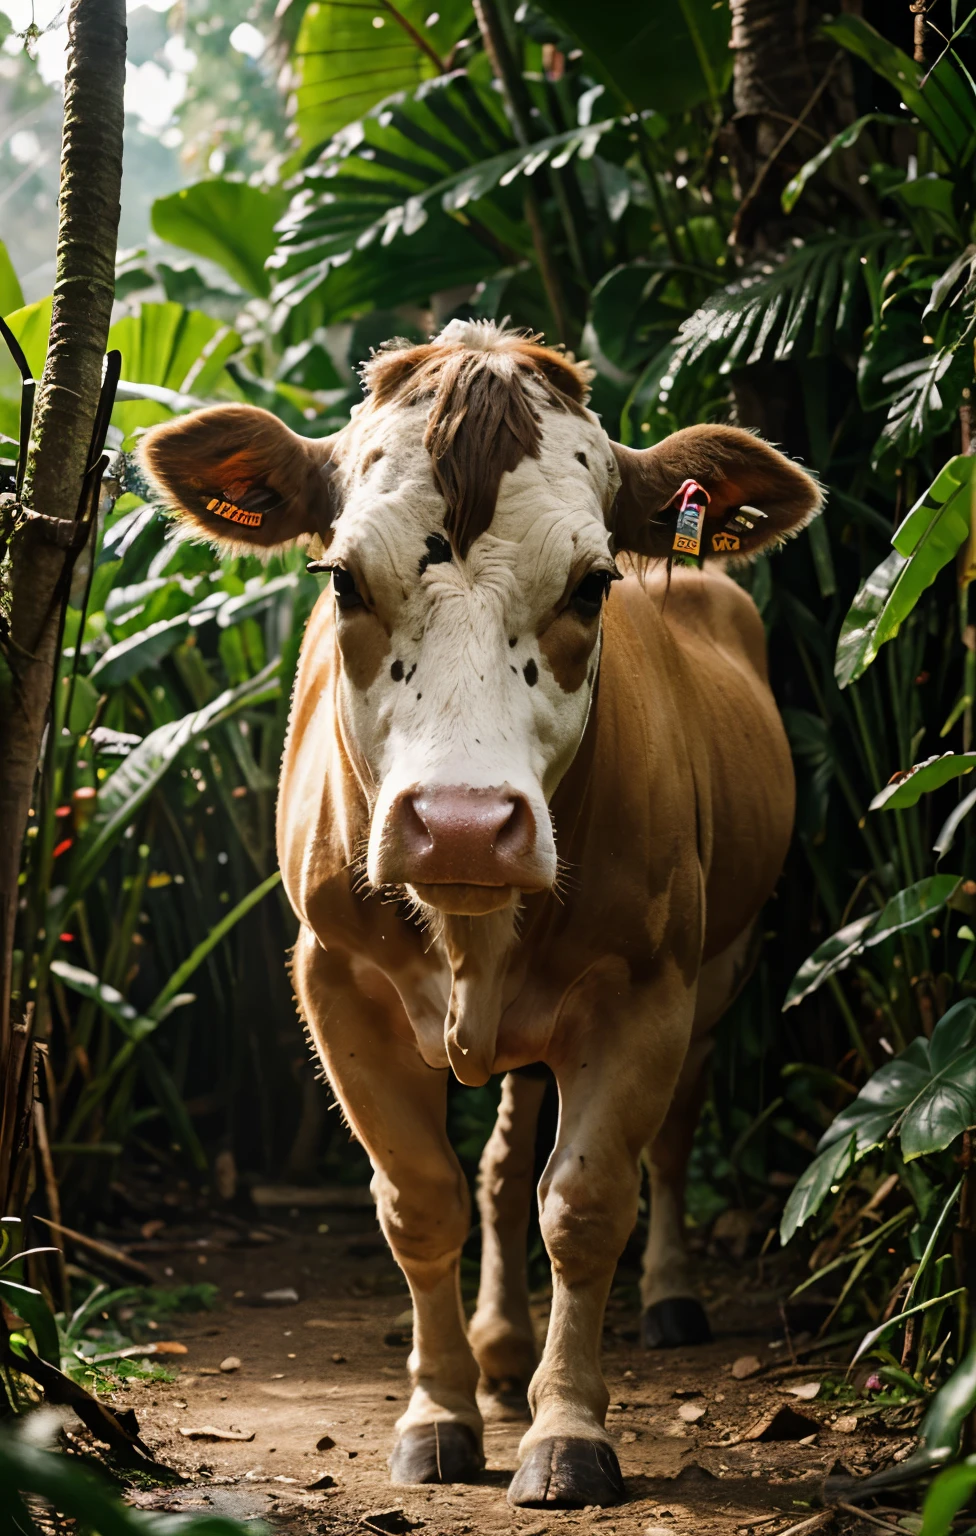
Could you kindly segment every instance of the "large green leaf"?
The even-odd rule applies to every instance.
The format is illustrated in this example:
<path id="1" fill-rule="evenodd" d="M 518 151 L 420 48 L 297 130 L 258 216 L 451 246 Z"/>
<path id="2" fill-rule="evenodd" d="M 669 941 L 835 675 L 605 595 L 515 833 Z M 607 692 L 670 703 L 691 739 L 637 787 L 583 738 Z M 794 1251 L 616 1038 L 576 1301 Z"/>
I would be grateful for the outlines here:
<path id="1" fill-rule="evenodd" d="M 916 63 L 858 15 L 843 15 L 824 24 L 824 32 L 863 60 L 895 89 L 909 110 L 931 134 L 950 161 L 961 165 L 971 156 L 976 145 L 976 123 L 973 116 L 973 98 L 967 82 L 947 49 L 934 69 Z"/>
<path id="2" fill-rule="evenodd" d="M 668 430 L 698 418 L 702 402 L 703 375 L 725 375 L 762 361 L 785 362 L 795 356 L 833 356 L 846 344 L 861 347 L 865 305 L 880 283 L 880 275 L 906 246 L 905 233 L 888 227 L 859 233 L 831 232 L 790 250 L 778 261 L 765 260 L 710 295 L 682 324 L 674 344 L 656 356 L 635 388 L 628 412 L 641 423 L 641 433 L 651 431 L 655 416 L 662 412 L 672 420 Z M 636 446 L 643 446 L 651 439 L 639 436 L 630 428 Z"/>
<path id="3" fill-rule="evenodd" d="M 830 977 L 846 967 L 863 948 L 865 934 L 872 928 L 876 920 L 876 914 L 871 913 L 846 925 L 821 944 L 799 969 L 790 986 L 783 1004 L 783 1010 L 795 1005 L 814 992 Z"/>
<path id="4" fill-rule="evenodd" d="M 546 10 L 575 34 L 587 51 L 587 62 L 632 107 L 680 113 L 707 99 L 717 104 L 731 79 L 730 9 L 707 0 L 676 0 L 675 4 L 638 6 L 630 0 L 613 0 L 597 7 L 584 0 L 547 0 Z"/>
<path id="5" fill-rule="evenodd" d="M 969 1503 L 976 1488 L 976 1456 L 969 1456 L 955 1466 L 944 1468 L 934 1480 L 926 1495 L 922 1513 L 922 1525 L 918 1536 L 950 1536 L 955 1518 Z"/>
<path id="6" fill-rule="evenodd" d="M 832 1188 L 838 1184 L 852 1163 L 855 1151 L 855 1139 L 852 1134 L 846 1142 L 839 1140 L 829 1149 L 812 1160 L 793 1188 L 784 1210 L 780 1228 L 781 1242 L 784 1246 L 820 1207 Z"/>
<path id="7" fill-rule="evenodd" d="M 60 1367 L 60 1350 L 56 1320 L 41 1292 L 31 1287 L 0 1277 L 0 1298 L 28 1324 L 34 1337 L 37 1354 L 51 1365 Z"/>
<path id="8" fill-rule="evenodd" d="M 947 1149 L 976 1119 L 976 1000 L 966 999 L 949 1010 L 937 1024 L 930 1041 L 916 1037 L 901 1054 L 875 1071 L 856 1098 L 835 1120 L 821 1139 L 817 1155 L 796 1186 L 787 1205 L 781 1229 L 784 1243 L 814 1213 L 842 1173 L 869 1151 L 898 1135 L 905 1162 Z"/>
<path id="9" fill-rule="evenodd" d="M 469 0 L 445 0 L 433 9 L 428 0 L 387 0 L 375 5 L 339 0 L 312 0 L 305 11 L 292 54 L 298 134 L 303 148 L 310 151 L 394 92 L 416 88 L 422 81 L 445 72 L 447 55 L 473 21 Z"/>
<path id="10" fill-rule="evenodd" d="M 288 194 L 280 187 L 259 188 L 245 183 L 218 178 L 193 184 L 152 203 L 151 220 L 155 233 L 172 244 L 217 262 L 246 291 L 265 298 L 270 292 L 270 280 L 264 265 L 275 246 L 274 226 L 288 203 Z"/>
<path id="11" fill-rule="evenodd" d="M 906 567 L 907 559 L 893 550 L 880 565 L 863 581 L 843 622 L 838 641 L 834 672 L 839 686 L 843 688 L 861 676 L 876 656 L 881 642 L 876 640 L 877 628 L 894 586 Z"/>
<path id="12" fill-rule="evenodd" d="M 846 967 L 867 948 L 876 946 L 893 935 L 936 917 L 958 888 L 961 878 L 953 873 L 930 877 L 899 892 L 887 902 L 883 909 L 850 922 L 819 946 L 800 968 L 790 986 L 783 1004 L 784 1011 L 815 992 L 825 981 Z"/>
<path id="13" fill-rule="evenodd" d="M 901 625 L 942 568 L 953 558 L 969 533 L 974 482 L 973 475 L 974 460 L 966 454 L 953 457 L 908 513 L 891 540 L 895 549 L 863 583 L 841 627 L 834 673 L 841 687 L 860 677 L 875 658 L 883 644 L 897 635 Z"/>
<path id="14" fill-rule="evenodd" d="M 903 120 L 888 114 L 872 112 L 861 117 L 843 129 L 837 134 L 790 179 L 781 195 L 781 203 L 784 211 L 791 212 L 806 186 L 820 168 L 838 152 L 851 147 L 856 143 L 864 129 L 874 123 L 903 128 Z"/>
<path id="15" fill-rule="evenodd" d="M 5 316 L 23 307 L 24 303 L 22 289 L 5 245 L 0 240 L 0 315 Z"/>
<path id="16" fill-rule="evenodd" d="M 900 1123 L 902 1156 L 908 1161 L 923 1155 L 944 1150 L 976 1120 L 976 1003 L 967 999 L 948 1011 L 938 1022 L 928 1043 L 928 1080 L 920 1084 L 916 1095 L 903 1111 Z"/>
<path id="17" fill-rule="evenodd" d="M 878 916 L 875 925 L 865 937 L 864 948 L 875 947 L 896 933 L 933 919 L 943 908 L 961 884 L 961 877 L 951 874 L 930 877 L 899 892 L 888 901 Z"/>
<path id="18" fill-rule="evenodd" d="M 122 352 L 122 381 L 112 421 L 127 436 L 138 427 L 151 425 L 200 403 L 220 386 L 234 393 L 224 364 L 241 348 L 241 339 L 235 331 L 205 313 L 173 303 L 143 304 L 136 314 L 124 316 L 109 329 L 108 348 Z M 51 323 L 50 296 L 15 312 L 6 320 L 25 353 L 34 377 L 41 378 Z M 20 378 L 4 348 L 0 347 L 0 430 L 14 437 L 18 430 Z"/>
<path id="19" fill-rule="evenodd" d="M 279 246 L 268 265 L 278 276 L 273 296 L 283 325 L 292 309 L 315 297 L 310 319 L 300 330 L 388 304 L 391 292 L 402 302 L 424 300 L 439 289 L 482 278 L 502 263 L 497 240 L 529 242 L 521 226 L 521 197 L 503 190 L 487 206 L 484 187 L 498 186 L 525 154 L 514 142 L 495 93 L 474 85 L 462 69 L 389 99 L 335 135 L 303 176 L 287 216 L 281 221 Z M 487 162 L 493 162 L 483 188 L 476 179 Z M 489 244 L 481 233 L 486 218 L 494 233 Z"/>
<path id="20" fill-rule="evenodd" d="M 916 804 L 923 794 L 940 788 L 953 779 L 969 773 L 976 767 L 976 753 L 953 753 L 949 752 L 925 760 L 915 765 L 878 793 L 870 803 L 870 810 L 886 809 L 891 810 L 906 809 Z"/>
<path id="21" fill-rule="evenodd" d="M 34 378 L 40 379 L 43 369 L 51 320 L 51 298 L 46 298 L 22 307 L 5 317 L 7 324 L 23 350 Z M 5 344 L 0 341 L 0 432 L 15 440 L 19 437 L 20 423 L 21 375 Z"/>

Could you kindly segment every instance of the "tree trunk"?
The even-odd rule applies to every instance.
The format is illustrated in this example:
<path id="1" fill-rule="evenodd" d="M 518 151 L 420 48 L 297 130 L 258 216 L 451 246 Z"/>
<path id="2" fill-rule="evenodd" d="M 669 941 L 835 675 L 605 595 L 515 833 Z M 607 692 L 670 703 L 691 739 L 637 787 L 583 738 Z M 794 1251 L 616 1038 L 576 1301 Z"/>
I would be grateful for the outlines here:
<path id="1" fill-rule="evenodd" d="M 779 197 L 789 178 L 854 116 L 849 66 L 841 49 L 818 31 L 823 19 L 838 7 L 815 0 L 731 0 L 735 155 L 741 200 L 734 228 L 735 243 L 746 246 L 776 247 L 787 231 Z"/>
<path id="2" fill-rule="evenodd" d="M 23 1095 L 12 1093 L 15 1037 L 22 1034 L 25 997 L 12 999 L 12 963 L 21 853 L 56 673 L 61 622 L 68 581 L 81 530 L 79 525 L 114 294 L 114 266 L 120 206 L 126 29 L 124 0 L 72 0 L 68 18 L 69 48 L 65 88 L 56 279 L 49 350 L 36 399 L 21 505 L 7 502 L 0 531 L 0 562 L 7 553 L 6 587 L 0 609 L 0 1082 L 3 1086 L 3 1121 L 0 1125 L 0 1202 L 4 1199 L 23 1116 Z M 10 1099 L 21 1106 L 19 1116 L 10 1110 Z"/>

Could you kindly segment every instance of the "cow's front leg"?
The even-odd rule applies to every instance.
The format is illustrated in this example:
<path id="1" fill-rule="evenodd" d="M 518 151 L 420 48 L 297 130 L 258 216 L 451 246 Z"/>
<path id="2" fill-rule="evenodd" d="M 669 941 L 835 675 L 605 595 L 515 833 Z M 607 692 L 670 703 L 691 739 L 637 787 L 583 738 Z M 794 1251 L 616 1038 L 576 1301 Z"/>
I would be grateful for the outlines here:
<path id="1" fill-rule="evenodd" d="M 481 1220 L 482 1256 L 477 1306 L 467 1332 L 481 1373 L 480 1391 L 491 1402 L 496 1417 L 525 1417 L 528 1411 L 527 1391 L 538 1357 L 529 1305 L 527 1273 L 527 1232 L 534 1187 L 534 1164 L 537 1121 L 546 1086 L 545 1076 L 510 1073 L 504 1078 L 496 1123 L 481 1158 L 478 1185 L 478 1203 Z"/>
<path id="2" fill-rule="evenodd" d="M 401 1484 L 471 1482 L 483 1468 L 482 1422 L 476 1401 L 478 1370 L 467 1339 L 459 1285 L 459 1257 L 471 1223 L 466 1179 L 446 1136 L 446 1072 L 427 1067 L 419 1055 L 396 991 L 377 971 L 356 985 L 347 958 L 340 953 L 326 953 L 306 929 L 294 949 L 293 975 L 298 998 L 333 1087 L 352 1128 L 370 1156 L 374 1171 L 372 1187 L 381 1226 L 410 1287 L 414 1316 L 413 1348 L 408 1363 L 413 1389 L 407 1410 L 399 1419 L 391 1463 L 391 1481 Z"/>
<path id="3" fill-rule="evenodd" d="M 640 1181 L 639 1154 L 662 1123 L 688 1045 L 694 995 L 678 984 L 670 992 L 629 998 L 625 1015 L 602 1009 L 596 1025 L 577 1032 L 563 1059 L 553 1061 L 560 1093 L 559 1135 L 539 1188 L 541 1231 L 552 1263 L 553 1299 L 545 1353 L 529 1389 L 534 1422 L 520 1444 L 521 1463 L 508 1492 L 513 1505 L 572 1507 L 616 1504 L 625 1496 L 619 1465 L 605 1426 L 608 1394 L 600 1363 L 603 1316 L 617 1261 L 635 1224 Z"/>

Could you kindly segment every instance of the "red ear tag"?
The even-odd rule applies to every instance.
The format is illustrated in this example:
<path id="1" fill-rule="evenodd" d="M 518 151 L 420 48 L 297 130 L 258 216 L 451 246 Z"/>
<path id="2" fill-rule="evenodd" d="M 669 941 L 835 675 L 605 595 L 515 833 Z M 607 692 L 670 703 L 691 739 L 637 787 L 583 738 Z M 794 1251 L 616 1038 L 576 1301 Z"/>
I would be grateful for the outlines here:
<path id="1" fill-rule="evenodd" d="M 701 485 L 693 479 L 687 479 L 681 486 L 671 504 L 678 501 L 678 515 L 672 547 L 673 552 L 697 557 L 700 553 L 702 528 L 706 509 L 711 498 Z"/>
<path id="2" fill-rule="evenodd" d="M 237 524 L 254 528 L 260 527 L 263 521 L 263 513 L 246 510 L 228 501 L 213 496 L 207 503 L 207 511 L 217 516 Z"/>

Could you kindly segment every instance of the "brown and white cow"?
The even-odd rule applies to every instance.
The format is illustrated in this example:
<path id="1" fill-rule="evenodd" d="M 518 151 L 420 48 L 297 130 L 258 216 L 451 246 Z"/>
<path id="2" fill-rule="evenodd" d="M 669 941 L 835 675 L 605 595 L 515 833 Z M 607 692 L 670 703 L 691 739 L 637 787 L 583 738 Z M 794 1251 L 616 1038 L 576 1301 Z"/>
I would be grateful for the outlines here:
<path id="1" fill-rule="evenodd" d="M 791 759 L 767 681 L 762 624 L 748 595 L 719 569 L 664 568 L 675 530 L 675 492 L 691 477 L 708 491 L 704 553 L 730 545 L 721 530 L 743 503 L 757 509 L 737 531 L 742 556 L 776 543 L 814 516 L 821 500 L 814 480 L 754 435 L 728 426 L 693 426 L 642 452 L 612 443 L 587 405 L 587 371 L 562 354 L 489 324 L 452 322 L 430 345 L 392 344 L 365 367 L 366 399 L 331 441 L 306 441 L 251 406 L 219 406 L 154 429 L 144 451 L 151 473 L 192 534 L 253 551 L 305 540 L 333 575 L 306 628 L 280 784 L 277 839 L 285 887 L 301 925 L 292 965 L 298 1001 L 339 1102 L 371 1159 L 379 1220 L 413 1294 L 412 1398 L 398 1425 L 391 1472 L 395 1483 L 474 1481 L 483 1466 L 482 1414 L 527 1391 L 532 1415 L 508 1497 L 517 1505 L 581 1506 L 619 1502 L 624 1488 L 604 1420 L 609 1399 L 599 1363 L 602 1318 L 616 1263 L 635 1222 L 643 1148 L 651 1166 L 652 1214 L 643 1281 L 645 1343 L 687 1344 L 709 1336 L 683 1245 L 683 1185 L 713 1027 L 750 968 L 755 919 L 779 875 L 794 816 Z M 470 1226 L 467 1185 L 444 1128 L 449 1070 L 470 1086 L 504 1073 L 500 1112 L 481 1165 L 482 1277 L 477 1309 L 466 1323 L 459 1295 L 459 1258 Z M 560 1091 L 558 1135 L 538 1190 L 542 1234 L 553 1266 L 552 1311 L 542 1361 L 537 1360 L 524 1273 L 535 1126 L 544 1084 L 522 1067 L 548 1064 Z"/>

